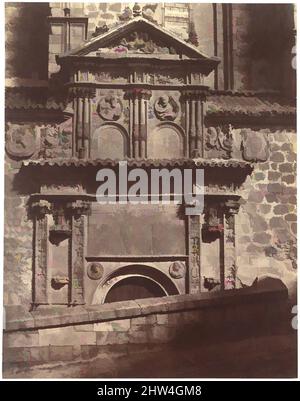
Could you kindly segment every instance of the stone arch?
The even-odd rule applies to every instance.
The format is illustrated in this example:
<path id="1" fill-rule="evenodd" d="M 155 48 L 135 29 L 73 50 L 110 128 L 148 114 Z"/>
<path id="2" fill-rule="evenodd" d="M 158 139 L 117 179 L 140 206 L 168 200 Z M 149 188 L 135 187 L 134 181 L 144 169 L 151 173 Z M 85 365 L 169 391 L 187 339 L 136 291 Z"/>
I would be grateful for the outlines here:
<path id="1" fill-rule="evenodd" d="M 183 129 L 175 123 L 169 122 L 159 124 L 153 131 L 151 131 L 148 135 L 147 151 L 148 157 L 153 159 L 160 158 L 164 159 L 179 158 L 184 157 L 185 153 L 184 138 L 185 137 Z"/>
<path id="2" fill-rule="evenodd" d="M 175 295 L 179 295 L 179 291 L 177 287 L 173 281 L 166 274 L 154 267 L 144 264 L 132 264 L 126 265 L 120 267 L 104 277 L 99 284 L 94 294 L 92 304 L 100 304 L 105 303 L 106 298 L 109 292 L 112 288 L 123 280 L 135 277 L 138 277 L 142 279 L 151 281 L 155 285 L 161 289 L 161 293 L 165 294 L 161 296 Z M 129 298 L 127 299 L 137 299 L 135 298 Z"/>
<path id="3" fill-rule="evenodd" d="M 122 159 L 128 156 L 128 149 L 129 143 L 128 134 L 124 127 L 117 123 L 113 122 L 108 122 L 103 124 L 93 132 L 91 140 L 91 159 Z"/>

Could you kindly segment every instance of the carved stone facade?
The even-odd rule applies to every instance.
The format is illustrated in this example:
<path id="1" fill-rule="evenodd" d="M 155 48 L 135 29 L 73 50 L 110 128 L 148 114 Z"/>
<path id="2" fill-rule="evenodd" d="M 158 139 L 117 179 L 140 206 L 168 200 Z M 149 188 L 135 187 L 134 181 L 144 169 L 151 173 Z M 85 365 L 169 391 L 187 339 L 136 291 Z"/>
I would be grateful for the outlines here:
<path id="1" fill-rule="evenodd" d="M 281 95 L 218 90 L 221 71 L 228 86 L 232 85 L 229 32 L 224 37 L 225 57 L 217 51 L 220 47 L 216 30 L 215 51 L 207 56 L 200 50 L 202 38 L 195 42 L 195 35 L 203 29 L 195 23 L 187 37 L 178 37 L 164 28 L 158 14 L 161 5 L 130 6 L 104 5 L 100 15 L 107 14 L 106 23 L 99 26 L 86 14 L 64 15 L 57 5 L 52 8 L 58 13 L 49 18 L 52 51 L 57 23 L 72 31 L 72 23 L 83 28 L 80 46 L 72 46 L 64 36 L 64 49 L 57 51 L 55 73 L 50 59 L 51 77 L 45 90 L 8 90 L 6 123 L 7 227 L 7 267 L 5 274 L 5 303 L 9 305 L 25 304 L 32 312 L 54 307 L 79 311 L 85 306 L 143 298 L 228 291 L 251 286 L 257 276 L 271 272 L 273 263 L 280 270 L 279 263 L 284 263 L 283 274 L 289 289 L 294 285 L 296 216 L 295 183 L 295 108 L 293 103 L 286 104 Z M 190 215 L 184 212 L 194 206 L 187 203 L 180 205 L 140 205 L 122 204 L 118 187 L 116 205 L 102 205 L 97 202 L 97 172 L 101 169 L 112 169 L 119 180 L 119 165 L 123 160 L 130 172 L 139 167 L 149 178 L 153 169 L 180 170 L 190 169 L 193 173 L 193 193 L 197 193 L 195 173 L 199 169 L 204 169 L 204 209 L 200 215 Z M 181 20 L 173 19 L 171 7 L 165 6 L 166 25 L 182 27 L 190 17 L 183 5 Z M 215 23 L 220 24 L 219 5 L 211 9 Z M 11 294 L 11 281 L 18 281 L 19 287 Z M 93 34 L 88 37 L 89 24 L 93 24 Z M 229 11 L 224 5 L 224 16 Z"/>

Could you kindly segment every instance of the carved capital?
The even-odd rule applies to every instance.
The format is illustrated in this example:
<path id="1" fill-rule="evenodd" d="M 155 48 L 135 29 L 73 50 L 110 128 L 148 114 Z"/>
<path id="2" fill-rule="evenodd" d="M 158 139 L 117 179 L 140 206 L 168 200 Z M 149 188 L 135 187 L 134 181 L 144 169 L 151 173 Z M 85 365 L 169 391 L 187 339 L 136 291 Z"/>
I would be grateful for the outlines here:
<path id="1" fill-rule="evenodd" d="M 131 88 L 133 89 L 128 89 L 125 93 L 124 98 L 127 99 L 143 99 L 148 100 L 150 99 L 152 95 L 152 91 L 147 89 L 141 88 Z"/>
<path id="2" fill-rule="evenodd" d="M 81 87 L 70 87 L 68 92 L 69 96 L 70 99 L 79 98 L 85 98 L 90 99 L 94 98 L 96 93 L 96 89 L 91 87 L 83 87 L 79 86 Z"/>
<path id="3" fill-rule="evenodd" d="M 77 201 L 67 203 L 66 208 L 68 212 L 69 213 L 74 216 L 77 217 L 79 217 L 83 215 L 89 215 L 91 211 L 91 205 L 89 201 L 83 200 L 75 200 Z"/>
<path id="4" fill-rule="evenodd" d="M 52 206 L 51 203 L 46 200 L 39 200 L 31 203 L 30 208 L 31 213 L 32 215 L 37 217 L 40 218 L 44 217 L 46 214 L 50 214 L 52 210 Z"/>
<path id="5" fill-rule="evenodd" d="M 205 101 L 206 99 L 207 93 L 208 95 L 207 89 L 186 89 L 181 92 L 181 96 L 180 99 L 182 102 L 186 101 L 195 100 Z"/>

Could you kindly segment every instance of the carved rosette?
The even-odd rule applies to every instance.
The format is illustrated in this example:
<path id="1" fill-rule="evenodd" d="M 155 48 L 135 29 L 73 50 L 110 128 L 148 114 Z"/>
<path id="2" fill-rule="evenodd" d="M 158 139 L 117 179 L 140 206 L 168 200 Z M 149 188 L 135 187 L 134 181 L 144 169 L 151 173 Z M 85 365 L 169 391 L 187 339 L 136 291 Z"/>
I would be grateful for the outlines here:
<path id="1" fill-rule="evenodd" d="M 130 120 L 129 128 L 130 144 L 130 156 L 138 158 L 146 158 L 147 125 L 148 104 L 152 94 L 150 90 L 139 88 L 134 88 L 129 90 L 125 93 L 124 97 L 129 100 Z"/>
<path id="2" fill-rule="evenodd" d="M 182 91 L 181 96 L 181 102 L 183 105 L 185 111 L 186 131 L 188 133 L 187 140 L 188 142 L 186 147 L 189 151 L 188 157 L 198 158 L 199 157 L 203 157 L 204 151 L 204 146 L 203 142 L 204 134 L 205 103 L 207 93 L 207 89 L 203 88 L 202 90 L 196 89 L 195 90 L 191 89 Z"/>

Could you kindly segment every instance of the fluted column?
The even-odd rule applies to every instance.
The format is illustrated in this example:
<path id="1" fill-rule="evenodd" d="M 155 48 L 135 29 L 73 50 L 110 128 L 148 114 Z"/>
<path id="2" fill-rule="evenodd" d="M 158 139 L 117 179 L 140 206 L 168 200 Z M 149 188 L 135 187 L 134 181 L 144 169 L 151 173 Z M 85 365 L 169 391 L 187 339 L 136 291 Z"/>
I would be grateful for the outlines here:
<path id="1" fill-rule="evenodd" d="M 143 158 L 147 157 L 147 126 L 148 104 L 149 100 L 151 96 L 151 91 L 143 89 L 137 88 L 128 90 L 125 94 L 125 98 L 129 99 L 130 115 L 130 124 L 129 128 L 130 146 L 131 151 L 129 156 L 136 158 Z"/>
<path id="2" fill-rule="evenodd" d="M 86 158 L 90 157 L 90 146 L 91 114 L 91 100 L 95 95 L 95 90 L 91 88 L 74 87 L 70 89 L 70 94 L 73 98 L 74 117 L 73 118 L 73 138 L 72 155 L 73 157 Z"/>
<path id="3" fill-rule="evenodd" d="M 203 151 L 204 125 L 205 111 L 206 89 L 189 89 L 183 91 L 181 97 L 181 102 L 183 103 L 185 111 L 185 124 L 187 136 L 187 144 L 186 148 L 188 151 L 187 157 L 203 157 L 204 153 Z"/>

